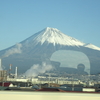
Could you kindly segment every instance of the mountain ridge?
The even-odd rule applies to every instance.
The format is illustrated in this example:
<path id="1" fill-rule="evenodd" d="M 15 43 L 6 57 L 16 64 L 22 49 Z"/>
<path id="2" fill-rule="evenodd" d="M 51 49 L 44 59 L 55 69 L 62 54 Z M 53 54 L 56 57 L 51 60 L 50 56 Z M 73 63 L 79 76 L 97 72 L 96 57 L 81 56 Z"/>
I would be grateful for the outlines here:
<path id="1" fill-rule="evenodd" d="M 25 45 L 29 47 L 28 45 L 32 44 L 37 45 L 39 42 L 42 46 L 44 43 L 49 44 L 50 43 L 54 45 L 55 47 L 56 44 L 68 46 L 79 46 L 77 47 L 81 46 L 92 49 L 97 50 L 99 50 L 100 52 L 100 47 L 98 47 L 90 43 L 84 43 L 74 38 L 63 33 L 59 30 L 55 28 L 47 27 L 42 30 L 36 33 L 24 40 L 18 43 L 19 44 L 21 44 L 25 46 Z M 14 45 L 6 49 L 3 50 L 11 49 L 9 48 L 16 46 Z M 0 51 L 4 51 L 2 50 L 0 50 Z"/>
<path id="2" fill-rule="evenodd" d="M 48 27 L 34 34 L 28 38 L 17 44 L 4 50 L 0 51 L 0 58 L 2 58 L 3 63 L 4 67 L 5 65 L 7 70 L 8 69 L 8 65 L 11 64 L 14 66 L 18 66 L 20 68 L 20 72 L 24 72 L 30 68 L 33 64 L 42 64 L 42 62 L 50 63 L 54 65 L 55 66 L 60 67 L 60 62 L 51 61 L 50 59 L 53 54 L 54 53 L 59 50 L 62 50 L 62 54 L 64 49 L 65 50 L 67 51 L 70 50 L 75 51 L 82 52 L 89 57 L 87 58 L 91 60 L 90 62 L 92 63 L 93 60 L 93 64 L 91 64 L 92 68 L 93 68 L 92 72 L 92 74 L 94 70 L 98 71 L 97 69 L 93 69 L 95 68 L 94 65 L 99 66 L 99 59 L 100 59 L 99 56 L 100 50 L 95 47 L 92 45 L 87 44 L 80 41 L 72 37 L 68 36 L 65 34 L 59 31 L 58 29 L 54 28 L 52 28 Z M 96 58 L 96 62 L 95 60 Z"/>
<path id="3" fill-rule="evenodd" d="M 40 41 L 41 45 L 46 42 L 51 43 L 54 45 L 57 44 L 65 45 L 74 46 L 75 45 L 76 46 L 80 46 L 84 44 L 84 43 L 81 42 L 76 39 L 66 35 L 58 30 L 59 29 L 53 28 L 48 27 L 42 30 L 42 31 L 37 34 L 39 35 L 36 35 L 35 39 L 33 36 L 33 40 L 37 42 L 37 45 Z"/>
<path id="4" fill-rule="evenodd" d="M 35 45 L 37 45 L 39 42 L 42 46 L 44 43 L 50 44 L 48 43 L 52 43 L 55 47 L 56 44 L 70 46 L 79 46 L 77 47 L 81 46 L 85 46 L 84 47 L 96 50 L 100 50 L 100 48 L 92 44 L 90 45 L 86 43 L 84 43 L 78 40 L 63 33 L 57 29 L 55 28 L 48 27 L 34 34 L 30 37 L 24 40 L 23 42 L 26 42 L 27 46 L 30 42 L 31 43 L 35 41 Z"/>

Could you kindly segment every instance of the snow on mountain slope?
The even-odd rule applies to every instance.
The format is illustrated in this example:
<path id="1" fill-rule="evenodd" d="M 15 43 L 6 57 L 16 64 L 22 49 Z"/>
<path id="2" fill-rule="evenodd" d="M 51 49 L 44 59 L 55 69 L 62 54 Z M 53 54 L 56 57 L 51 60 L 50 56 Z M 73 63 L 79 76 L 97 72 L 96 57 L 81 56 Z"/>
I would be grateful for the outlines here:
<path id="1" fill-rule="evenodd" d="M 46 28 L 40 32 L 37 33 L 31 37 L 30 36 L 30 40 L 29 38 L 27 42 L 30 42 L 35 41 L 36 44 L 41 43 L 41 45 L 46 42 L 49 44 L 50 43 L 51 43 L 55 46 L 57 44 L 71 46 L 82 46 L 85 44 L 81 42 L 76 39 L 66 35 L 59 31 L 58 29 L 54 28 L 46 27 L 48 28 Z"/>
<path id="2" fill-rule="evenodd" d="M 42 46 L 45 42 L 47 44 L 52 43 L 55 47 L 56 44 L 68 46 L 77 46 L 77 47 L 81 46 L 92 49 L 96 50 L 100 50 L 100 48 L 92 44 L 87 44 L 80 41 L 76 39 L 65 34 L 58 30 L 59 29 L 53 28 L 48 27 L 39 32 L 35 34 L 23 41 L 23 44 L 27 46 L 28 47 L 32 47 L 33 44 L 37 45 L 39 42 Z"/>
<path id="3" fill-rule="evenodd" d="M 100 48 L 92 44 L 88 43 L 89 44 L 82 45 L 85 47 L 96 50 L 100 50 Z"/>

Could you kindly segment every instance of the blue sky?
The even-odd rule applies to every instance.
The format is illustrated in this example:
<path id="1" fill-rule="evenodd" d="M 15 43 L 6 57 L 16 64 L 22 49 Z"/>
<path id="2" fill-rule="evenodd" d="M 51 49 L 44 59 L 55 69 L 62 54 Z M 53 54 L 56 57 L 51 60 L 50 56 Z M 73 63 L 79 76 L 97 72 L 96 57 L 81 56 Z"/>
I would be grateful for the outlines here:
<path id="1" fill-rule="evenodd" d="M 15 44 L 20 42 L 29 37 L 35 33 L 47 27 L 51 27 L 59 29 L 62 32 L 83 42 L 87 43 L 91 43 L 99 47 L 100 47 L 100 0 L 0 0 L 0 50 L 6 49 L 6 48 L 11 46 Z"/>

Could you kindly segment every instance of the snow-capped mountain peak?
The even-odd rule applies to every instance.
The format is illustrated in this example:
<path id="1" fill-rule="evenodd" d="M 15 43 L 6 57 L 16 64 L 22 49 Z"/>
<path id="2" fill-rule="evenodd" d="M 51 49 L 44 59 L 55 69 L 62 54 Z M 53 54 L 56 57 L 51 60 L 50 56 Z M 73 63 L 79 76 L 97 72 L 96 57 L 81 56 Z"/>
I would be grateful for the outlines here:
<path id="1" fill-rule="evenodd" d="M 46 45 L 50 44 L 50 43 L 54 45 L 54 47 L 57 43 L 59 45 L 70 46 L 77 46 L 77 47 L 81 46 L 92 49 L 96 50 L 100 50 L 100 48 L 92 44 L 87 44 L 80 41 L 76 39 L 65 34 L 58 30 L 59 29 L 53 28 L 48 27 L 39 32 L 35 34 L 23 41 L 23 44 L 27 46 L 27 47 L 31 47 L 34 43 L 34 45 L 41 44 L 42 45 L 46 43 Z"/>
<path id="2" fill-rule="evenodd" d="M 39 43 L 40 41 L 41 45 L 45 43 L 46 41 L 48 44 L 51 43 L 55 46 L 55 44 L 65 45 L 70 46 L 81 46 L 85 44 L 81 42 L 76 39 L 71 37 L 64 34 L 60 31 L 58 29 L 54 28 L 46 27 L 48 28 L 46 28 L 40 32 L 36 34 L 38 35 L 34 36 L 36 37 L 32 39 L 36 41 L 36 43 Z"/>
<path id="3" fill-rule="evenodd" d="M 90 43 L 88 43 L 82 46 L 92 49 L 97 50 L 99 50 L 100 52 L 100 48 Z"/>

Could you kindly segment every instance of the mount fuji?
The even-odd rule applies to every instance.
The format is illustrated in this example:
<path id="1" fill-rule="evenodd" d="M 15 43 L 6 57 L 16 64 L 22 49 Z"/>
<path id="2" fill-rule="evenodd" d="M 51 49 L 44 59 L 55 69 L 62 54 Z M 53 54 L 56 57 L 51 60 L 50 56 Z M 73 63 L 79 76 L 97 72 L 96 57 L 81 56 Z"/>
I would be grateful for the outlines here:
<path id="1" fill-rule="evenodd" d="M 89 61 L 90 68 L 90 72 L 91 74 L 98 73 L 100 72 L 96 69 L 99 68 L 100 70 L 100 64 L 96 62 L 99 61 L 100 57 L 100 48 L 92 44 L 90 44 L 84 43 L 72 37 L 68 36 L 57 29 L 48 27 L 37 33 L 32 35 L 32 36 L 17 44 L 4 50 L 1 50 L 0 53 L 0 57 L 2 60 L 2 67 L 8 70 L 9 68 L 9 64 L 12 64 L 12 69 L 15 69 L 16 65 L 17 67 L 18 65 L 19 73 L 23 73 L 29 69 L 29 68 L 35 64 L 43 65 L 41 64 L 44 62 L 48 63 L 46 64 L 52 64 L 50 65 L 55 66 L 56 71 L 57 69 L 62 70 L 61 68 L 63 68 L 67 70 L 67 73 L 73 72 L 72 71 L 70 67 L 70 64 L 67 64 L 67 61 L 65 61 L 66 65 L 59 66 L 62 64 L 57 60 L 57 57 L 52 58 L 53 54 L 58 51 L 60 51 L 60 53 L 55 56 L 59 55 L 59 59 L 61 57 L 60 61 L 63 59 L 64 59 L 60 54 L 64 54 L 62 53 L 66 51 L 71 51 L 82 52 L 82 54 L 86 55 Z M 76 66 L 76 68 L 73 68 L 76 73 L 77 73 L 77 67 L 78 66 L 74 65 L 72 66 Z M 70 57 L 65 59 L 72 59 L 71 54 Z M 78 62 L 77 65 L 80 64 L 82 64 L 82 62 Z M 78 54 L 77 55 L 73 57 L 76 58 L 76 57 Z M 73 62 L 74 61 L 70 62 L 73 63 Z M 89 70 L 88 68 L 87 70 Z M 80 60 L 80 57 L 79 58 Z"/>
<path id="2" fill-rule="evenodd" d="M 35 45 L 39 44 L 44 45 L 42 44 L 47 44 L 47 45 L 51 44 L 55 46 L 56 45 L 72 46 L 78 46 L 76 47 L 81 46 L 82 46 L 93 49 L 98 50 L 100 50 L 100 48 L 92 44 L 86 43 L 84 43 L 72 37 L 68 36 L 57 29 L 55 28 L 46 27 L 48 28 L 46 28 L 30 37 L 28 39 L 24 40 L 24 44 L 29 45 L 30 43 L 33 44 L 34 42 Z"/>
<path id="3" fill-rule="evenodd" d="M 50 43 L 54 45 L 55 46 L 57 44 L 61 45 L 74 46 L 81 46 L 85 44 L 81 42 L 76 39 L 66 35 L 61 32 L 57 29 L 55 28 L 50 28 L 48 27 L 43 30 L 37 33 L 26 40 L 24 40 L 28 43 L 36 41 L 35 42 L 35 44 L 41 43 L 42 46 L 44 43 L 50 44 Z"/>

